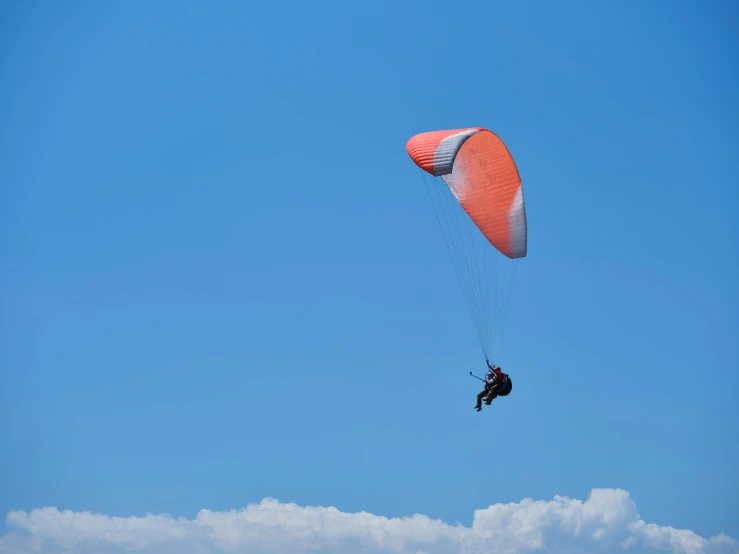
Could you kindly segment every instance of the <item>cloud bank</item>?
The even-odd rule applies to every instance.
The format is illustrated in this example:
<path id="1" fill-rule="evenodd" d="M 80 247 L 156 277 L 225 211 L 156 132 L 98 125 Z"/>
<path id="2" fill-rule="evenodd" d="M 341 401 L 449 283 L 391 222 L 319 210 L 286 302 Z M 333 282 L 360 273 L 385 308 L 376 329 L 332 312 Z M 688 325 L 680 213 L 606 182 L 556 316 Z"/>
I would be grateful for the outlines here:
<path id="1" fill-rule="evenodd" d="M 141 517 L 114 517 L 86 512 L 61 511 L 53 508 L 9 512 L 6 521 L 10 531 L 0 538 L 0 554 L 43 553 L 117 554 L 127 552 L 139 554 L 283 554 L 352 554 L 429 554 L 452 553 L 468 554 L 551 553 L 663 553 L 686 554 L 739 554 L 739 543 L 724 534 L 705 539 L 690 531 L 646 523 L 640 518 L 636 505 L 627 492 L 619 489 L 594 489 L 585 501 L 557 496 L 550 501 L 525 499 L 518 503 L 498 504 L 474 512 L 473 526 L 453 525 L 421 515 L 401 518 L 388 518 L 364 512 L 346 513 L 332 507 L 304 507 L 267 499 L 238 511 L 218 512 L 203 510 L 193 519 L 177 518 L 166 515 L 148 515 Z"/>

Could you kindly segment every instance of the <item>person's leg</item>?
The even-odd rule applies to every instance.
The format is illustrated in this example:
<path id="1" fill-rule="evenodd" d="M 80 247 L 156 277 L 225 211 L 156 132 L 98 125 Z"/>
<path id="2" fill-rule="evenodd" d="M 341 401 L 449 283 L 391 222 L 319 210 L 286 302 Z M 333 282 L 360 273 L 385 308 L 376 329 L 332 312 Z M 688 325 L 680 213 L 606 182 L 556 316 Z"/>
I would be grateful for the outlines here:
<path id="1" fill-rule="evenodd" d="M 477 396 L 477 402 L 475 407 L 479 412 L 482 408 L 481 403 L 483 398 L 487 393 L 488 392 L 484 389 L 478 393 Z"/>
<path id="2" fill-rule="evenodd" d="M 490 390 L 485 399 L 485 404 L 489 406 L 492 402 L 497 396 L 497 394 L 495 394 L 493 390 Z"/>

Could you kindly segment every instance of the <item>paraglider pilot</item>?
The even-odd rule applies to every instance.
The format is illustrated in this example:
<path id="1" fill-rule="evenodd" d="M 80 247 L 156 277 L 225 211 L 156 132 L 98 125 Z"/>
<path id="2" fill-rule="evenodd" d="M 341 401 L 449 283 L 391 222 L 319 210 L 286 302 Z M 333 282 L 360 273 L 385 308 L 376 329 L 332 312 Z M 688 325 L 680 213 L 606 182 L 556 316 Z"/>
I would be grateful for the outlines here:
<path id="1" fill-rule="evenodd" d="M 495 398 L 499 396 L 507 396 L 511 391 L 512 387 L 512 383 L 508 375 L 502 372 L 500 366 L 493 366 L 487 360 L 489 371 L 486 377 L 486 381 L 484 389 L 477 394 L 477 402 L 475 408 L 478 412 L 482 410 L 481 402 L 484 396 L 486 405 L 490 405 Z"/>

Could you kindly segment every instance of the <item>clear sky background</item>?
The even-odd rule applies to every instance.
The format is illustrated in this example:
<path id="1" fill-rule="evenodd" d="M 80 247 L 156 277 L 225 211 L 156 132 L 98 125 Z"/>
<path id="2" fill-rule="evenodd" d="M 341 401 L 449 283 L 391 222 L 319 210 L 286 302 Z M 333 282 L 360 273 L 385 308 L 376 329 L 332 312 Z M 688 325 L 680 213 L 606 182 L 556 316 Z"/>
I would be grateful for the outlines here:
<path id="1" fill-rule="evenodd" d="M 235 510 L 265 498 L 397 518 L 417 513 L 470 527 L 474 510 L 528 498 L 549 501 L 557 494 L 585 501 L 593 488 L 627 490 L 644 520 L 710 537 L 722 532 L 739 538 L 739 434 L 737 430 L 739 233 L 736 3 L 730 2 L 339 2 L 17 2 L 0 4 L 0 514 L 48 507 L 126 517 L 160 512 L 193 519 L 200 509 Z M 490 127 L 508 144 L 523 178 L 529 226 L 529 256 L 519 264 L 499 362 L 515 381 L 514 392 L 478 414 L 472 409 L 479 386 L 467 373 L 484 373 L 482 355 L 431 205 L 404 143 L 419 131 L 471 126 Z M 16 533 L 10 517 L 0 532 Z"/>

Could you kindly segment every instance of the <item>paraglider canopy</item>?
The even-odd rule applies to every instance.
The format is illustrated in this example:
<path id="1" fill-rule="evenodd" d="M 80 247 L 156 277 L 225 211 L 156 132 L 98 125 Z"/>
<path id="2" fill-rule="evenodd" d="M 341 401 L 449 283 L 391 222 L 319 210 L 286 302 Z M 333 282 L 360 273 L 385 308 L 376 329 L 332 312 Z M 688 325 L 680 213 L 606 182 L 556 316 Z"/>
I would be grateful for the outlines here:
<path id="1" fill-rule="evenodd" d="M 408 154 L 419 167 L 431 175 L 442 178 L 471 219 L 491 244 L 504 255 L 513 260 L 527 255 L 527 224 L 521 179 L 516 165 L 506 146 L 496 134 L 484 128 L 467 128 L 427 132 L 416 135 L 409 140 L 406 146 Z"/>

